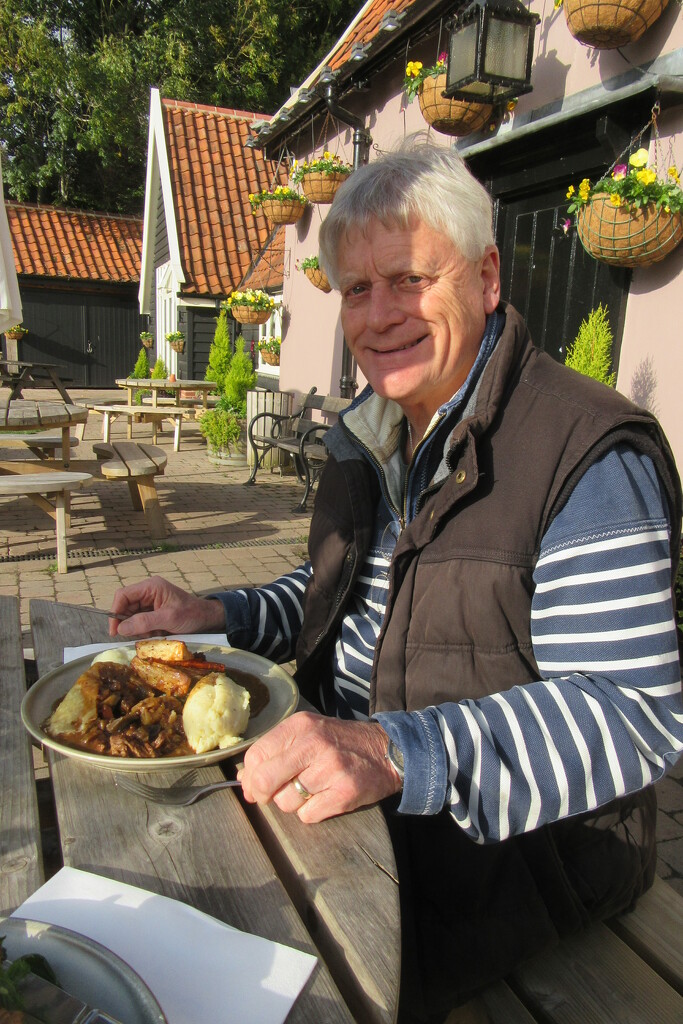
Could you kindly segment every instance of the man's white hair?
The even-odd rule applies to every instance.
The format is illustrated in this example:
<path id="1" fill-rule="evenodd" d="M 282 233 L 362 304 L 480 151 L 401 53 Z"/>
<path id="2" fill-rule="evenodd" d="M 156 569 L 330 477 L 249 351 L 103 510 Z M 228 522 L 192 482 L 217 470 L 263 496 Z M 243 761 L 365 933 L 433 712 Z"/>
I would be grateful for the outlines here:
<path id="1" fill-rule="evenodd" d="M 491 196 L 472 174 L 455 150 L 425 142 L 423 133 L 409 137 L 396 148 L 354 171 L 339 189 L 319 232 L 319 259 L 333 286 L 338 287 L 337 255 L 339 244 L 352 228 L 365 230 L 374 218 L 385 226 L 405 229 L 412 222 L 421 222 L 448 237 L 462 256 L 471 262 L 482 258 L 487 247 L 494 244 Z"/>

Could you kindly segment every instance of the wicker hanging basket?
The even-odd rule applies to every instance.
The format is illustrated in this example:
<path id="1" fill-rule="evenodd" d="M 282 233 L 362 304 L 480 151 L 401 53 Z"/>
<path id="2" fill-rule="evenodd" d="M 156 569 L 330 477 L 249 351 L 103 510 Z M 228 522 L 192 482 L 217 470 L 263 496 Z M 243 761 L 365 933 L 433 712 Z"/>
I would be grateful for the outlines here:
<path id="1" fill-rule="evenodd" d="M 175 353 L 182 354 L 184 351 L 185 343 L 183 339 L 183 341 L 174 341 L 170 342 L 170 346 Z"/>
<path id="2" fill-rule="evenodd" d="M 668 4 L 668 0 L 562 0 L 568 28 L 571 34 L 582 44 L 602 49 L 613 49 L 637 41 L 660 16 Z"/>
<path id="3" fill-rule="evenodd" d="M 262 209 L 269 221 L 273 224 L 291 224 L 295 223 L 300 219 L 304 212 L 306 207 L 305 203 L 290 199 L 281 200 L 275 199 L 265 199 L 261 204 L 260 209 Z"/>
<path id="4" fill-rule="evenodd" d="M 602 262 L 621 267 L 648 266 L 663 259 L 678 246 L 683 239 L 683 216 L 679 213 L 669 213 L 652 205 L 639 209 L 613 206 L 608 195 L 598 194 L 585 206 L 580 209 L 577 218 L 577 228 L 580 241 L 589 254 Z"/>
<path id="5" fill-rule="evenodd" d="M 229 309 L 235 320 L 241 323 L 252 324 L 262 324 L 267 322 L 271 317 L 273 310 L 265 309 L 256 309 L 247 305 L 234 305 Z"/>
<path id="6" fill-rule="evenodd" d="M 22 331 L 4 331 L 6 340 L 21 341 L 25 336 L 26 332 Z"/>
<path id="7" fill-rule="evenodd" d="M 312 202 L 320 204 L 328 204 L 332 202 L 338 189 L 347 179 L 349 175 L 336 172 L 328 173 L 321 171 L 312 171 L 304 174 L 301 180 L 301 188 L 305 196 Z"/>
<path id="8" fill-rule="evenodd" d="M 267 351 L 261 350 L 260 353 L 261 359 L 267 364 L 273 366 L 280 366 L 280 357 L 279 353 L 272 353 Z"/>
<path id="9" fill-rule="evenodd" d="M 446 86 L 446 74 L 437 76 L 425 78 L 419 87 L 418 100 L 423 117 L 437 132 L 452 136 L 461 136 L 480 130 L 488 124 L 494 108 L 489 104 L 447 99 L 441 95 Z"/>
<path id="10" fill-rule="evenodd" d="M 322 269 L 314 267 L 306 267 L 304 270 L 305 275 L 314 286 L 325 293 L 329 293 L 332 289 L 326 274 Z"/>

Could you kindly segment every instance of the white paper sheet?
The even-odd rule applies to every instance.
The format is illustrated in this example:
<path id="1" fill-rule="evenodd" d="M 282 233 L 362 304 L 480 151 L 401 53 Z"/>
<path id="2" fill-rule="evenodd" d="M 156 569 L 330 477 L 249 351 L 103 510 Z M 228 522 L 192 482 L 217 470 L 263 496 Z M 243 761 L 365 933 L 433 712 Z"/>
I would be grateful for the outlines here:
<path id="1" fill-rule="evenodd" d="M 90 644 L 74 647 L 65 647 L 63 657 L 64 665 L 82 656 L 99 653 L 120 646 L 124 646 L 135 641 L 118 640 L 113 637 L 109 642 Z M 211 644 L 224 647 L 230 647 L 226 634 L 183 634 L 166 637 L 163 639 L 171 639 L 182 640 L 186 642 Z"/>
<path id="2" fill-rule="evenodd" d="M 160 1004 L 170 1024 L 282 1024 L 314 968 L 316 957 L 232 928 L 180 902 L 129 885 L 74 868 L 64 867 L 21 905 L 11 916 L 35 920 L 68 928 L 101 943 L 130 965 L 143 979 Z"/>

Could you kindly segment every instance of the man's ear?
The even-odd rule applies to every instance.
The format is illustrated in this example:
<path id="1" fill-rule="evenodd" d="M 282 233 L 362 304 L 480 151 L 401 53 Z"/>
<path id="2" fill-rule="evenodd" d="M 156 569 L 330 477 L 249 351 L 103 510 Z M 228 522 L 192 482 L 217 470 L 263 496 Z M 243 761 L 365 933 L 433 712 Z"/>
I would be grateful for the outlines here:
<path id="1" fill-rule="evenodd" d="M 487 315 L 495 311 L 500 301 L 500 259 L 497 247 L 489 246 L 486 250 L 482 261 L 481 270 L 484 310 Z"/>

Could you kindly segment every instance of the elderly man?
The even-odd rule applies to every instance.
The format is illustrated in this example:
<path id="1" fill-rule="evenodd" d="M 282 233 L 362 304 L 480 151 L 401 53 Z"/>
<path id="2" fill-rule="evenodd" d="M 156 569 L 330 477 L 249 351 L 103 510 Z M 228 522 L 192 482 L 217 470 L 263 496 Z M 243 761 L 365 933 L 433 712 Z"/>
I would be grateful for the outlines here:
<path id="1" fill-rule="evenodd" d="M 405 948 L 405 1019 L 441 1019 L 448 1008 L 559 936 L 630 905 L 652 881 L 655 857 L 653 784 L 683 750 L 683 713 L 672 586 L 680 545 L 681 489 L 669 448 L 655 420 L 613 390 L 575 374 L 535 349 L 518 312 L 500 301 L 499 256 L 493 241 L 490 199 L 452 150 L 412 144 L 355 172 L 336 197 L 319 235 L 321 260 L 340 294 L 344 336 L 369 384 L 326 437 L 330 455 L 316 496 L 306 565 L 268 586 L 194 599 L 158 577 L 117 592 L 111 610 L 135 614 L 111 628 L 121 636 L 224 627 L 232 644 L 283 662 L 296 655 L 298 685 L 325 714 L 297 713 L 249 748 L 241 776 L 246 800 L 275 803 L 310 823 L 384 799 L 399 861 Z"/>

